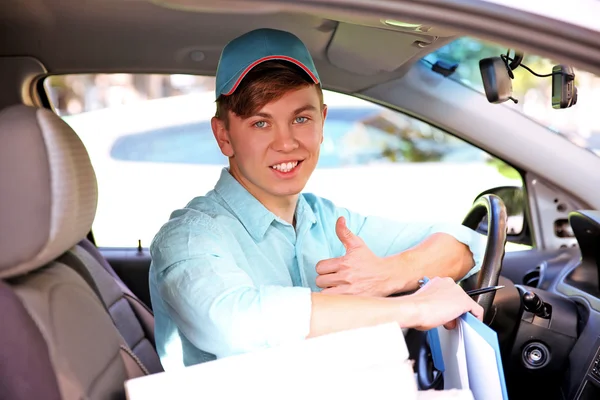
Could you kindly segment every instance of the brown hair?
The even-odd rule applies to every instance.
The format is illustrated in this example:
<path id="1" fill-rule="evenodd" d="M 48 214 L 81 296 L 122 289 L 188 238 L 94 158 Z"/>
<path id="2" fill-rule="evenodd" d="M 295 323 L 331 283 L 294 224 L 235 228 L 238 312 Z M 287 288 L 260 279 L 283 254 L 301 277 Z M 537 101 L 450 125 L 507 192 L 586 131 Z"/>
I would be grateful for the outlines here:
<path id="1" fill-rule="evenodd" d="M 306 72 L 299 67 L 289 62 L 275 60 L 261 63 L 251 70 L 243 79 L 234 93 L 228 96 L 221 95 L 217 100 L 216 117 L 224 121 L 228 126 L 228 110 L 244 119 L 250 117 L 267 104 L 280 98 L 289 91 L 312 85 L 316 85 L 321 103 L 323 108 L 323 96 L 320 84 L 315 84 Z"/>

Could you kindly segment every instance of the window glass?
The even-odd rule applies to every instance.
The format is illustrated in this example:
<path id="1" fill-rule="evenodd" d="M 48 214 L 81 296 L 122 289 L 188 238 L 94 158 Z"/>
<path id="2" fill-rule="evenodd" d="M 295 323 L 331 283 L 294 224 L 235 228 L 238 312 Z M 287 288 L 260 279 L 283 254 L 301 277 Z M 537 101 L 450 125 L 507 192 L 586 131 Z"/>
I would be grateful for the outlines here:
<path id="1" fill-rule="evenodd" d="M 98 180 L 100 201 L 92 230 L 100 247 L 135 247 L 139 239 L 146 247 L 174 209 L 184 207 L 193 197 L 204 194 L 213 188 L 227 160 L 221 153 L 212 134 L 210 119 L 214 114 L 214 78 L 182 75 L 157 75 L 101 74 L 54 76 L 44 80 L 53 108 L 81 137 L 90 155 Z M 461 222 L 476 196 L 484 190 L 501 185 L 522 185 L 520 175 L 511 167 L 477 148 L 422 121 L 364 100 L 325 90 L 324 97 L 329 109 L 318 167 L 305 190 L 327 198 L 339 205 L 367 215 L 379 215 L 403 221 Z M 513 228 L 518 233 L 521 228 L 517 223 Z M 508 245 L 509 250 L 520 246 Z"/>
<path id="2" fill-rule="evenodd" d="M 536 77 L 524 67 L 520 66 L 514 70 L 514 78 L 512 82 L 513 96 L 519 103 L 508 101 L 498 106 L 508 107 L 530 118 L 577 145 L 587 149 L 600 156 L 600 120 L 597 116 L 596 106 L 600 100 L 600 77 L 578 68 L 573 69 L 577 91 L 577 102 L 571 107 L 559 110 L 552 108 L 552 77 Z M 506 53 L 508 49 L 497 44 L 468 37 L 462 37 L 424 57 L 425 62 L 433 63 L 440 60 L 459 64 L 456 70 L 450 78 L 484 94 L 483 84 L 479 64 L 480 60 L 489 57 L 497 57 Z M 524 52 L 522 64 L 531 69 L 537 74 L 544 75 L 552 73 L 553 66 L 560 63 L 547 58 Z M 510 51 L 510 57 L 514 56 L 514 51 Z"/>

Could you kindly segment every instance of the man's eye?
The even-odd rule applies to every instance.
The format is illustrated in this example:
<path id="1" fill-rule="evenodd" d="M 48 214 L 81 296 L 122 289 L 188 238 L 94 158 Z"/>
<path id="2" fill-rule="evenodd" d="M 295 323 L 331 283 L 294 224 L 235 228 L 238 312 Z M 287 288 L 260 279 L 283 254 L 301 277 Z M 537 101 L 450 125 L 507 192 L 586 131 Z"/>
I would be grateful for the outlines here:
<path id="1" fill-rule="evenodd" d="M 266 121 L 259 121 L 255 123 L 254 122 L 254 126 L 258 128 L 265 128 L 267 125 Z"/>
<path id="2" fill-rule="evenodd" d="M 308 118 L 306 117 L 296 117 L 295 119 L 295 123 L 300 124 L 302 124 L 308 121 Z"/>

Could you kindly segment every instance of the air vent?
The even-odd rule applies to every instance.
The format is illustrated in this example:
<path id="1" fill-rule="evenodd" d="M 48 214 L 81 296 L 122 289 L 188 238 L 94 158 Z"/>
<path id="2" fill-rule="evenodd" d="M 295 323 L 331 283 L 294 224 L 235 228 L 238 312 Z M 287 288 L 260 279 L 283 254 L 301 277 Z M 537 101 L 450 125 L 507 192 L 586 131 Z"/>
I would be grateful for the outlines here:
<path id="1" fill-rule="evenodd" d="M 539 284 L 541 272 L 540 274 L 540 266 L 537 266 L 537 267 L 529 271 L 524 275 L 523 280 L 523 284 L 532 287 L 537 288 Z"/>
<path id="2" fill-rule="evenodd" d="M 554 221 L 554 227 L 555 235 L 560 238 L 572 238 L 574 237 L 574 233 L 571 226 L 569 221 L 566 217 L 562 219 L 558 219 Z"/>

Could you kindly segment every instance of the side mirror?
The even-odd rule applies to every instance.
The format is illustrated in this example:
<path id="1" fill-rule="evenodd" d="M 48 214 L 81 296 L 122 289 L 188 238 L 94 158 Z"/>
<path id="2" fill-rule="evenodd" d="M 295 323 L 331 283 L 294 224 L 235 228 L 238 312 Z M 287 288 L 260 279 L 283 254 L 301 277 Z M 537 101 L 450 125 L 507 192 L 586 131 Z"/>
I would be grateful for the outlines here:
<path id="1" fill-rule="evenodd" d="M 485 93 L 488 101 L 495 104 L 502 103 L 512 98 L 512 82 L 507 65 L 505 63 L 500 57 L 492 57 L 480 60 L 479 65 Z"/>
<path id="2" fill-rule="evenodd" d="M 531 245 L 531 240 L 527 226 L 527 221 L 525 216 L 526 204 L 525 192 L 521 187 L 513 186 L 502 186 L 487 190 L 478 195 L 477 198 L 487 194 L 493 194 L 501 198 L 505 205 L 508 217 L 507 224 L 507 241 L 517 243 Z M 487 217 L 484 217 L 482 221 L 476 230 L 480 233 L 487 234 Z"/>

